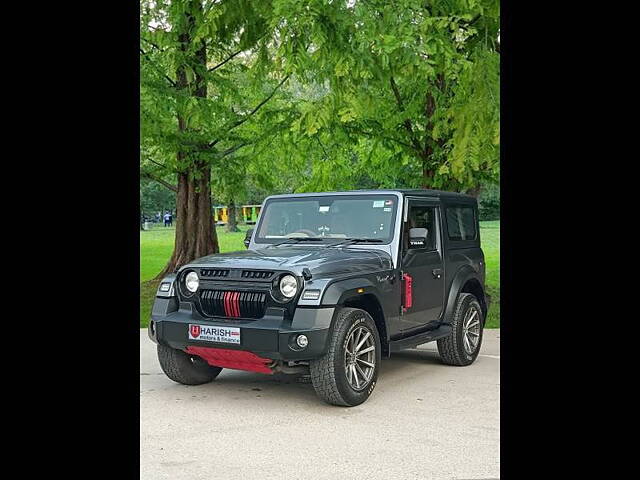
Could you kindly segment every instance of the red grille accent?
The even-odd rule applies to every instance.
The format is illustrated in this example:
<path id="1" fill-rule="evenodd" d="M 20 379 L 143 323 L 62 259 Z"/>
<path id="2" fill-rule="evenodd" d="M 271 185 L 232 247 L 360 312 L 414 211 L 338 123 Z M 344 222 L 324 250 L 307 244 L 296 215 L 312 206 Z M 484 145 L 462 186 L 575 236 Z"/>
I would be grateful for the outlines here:
<path id="1" fill-rule="evenodd" d="M 224 292 L 224 307 L 225 315 L 229 317 L 240 317 L 240 309 L 239 302 L 240 292 Z"/>
<path id="2" fill-rule="evenodd" d="M 225 368 L 249 371 L 268 374 L 273 374 L 272 369 L 267 366 L 273 360 L 257 356 L 250 352 L 238 350 L 223 349 L 204 347 L 187 346 L 186 352 L 192 355 L 196 355 L 204 359 L 209 365 Z"/>

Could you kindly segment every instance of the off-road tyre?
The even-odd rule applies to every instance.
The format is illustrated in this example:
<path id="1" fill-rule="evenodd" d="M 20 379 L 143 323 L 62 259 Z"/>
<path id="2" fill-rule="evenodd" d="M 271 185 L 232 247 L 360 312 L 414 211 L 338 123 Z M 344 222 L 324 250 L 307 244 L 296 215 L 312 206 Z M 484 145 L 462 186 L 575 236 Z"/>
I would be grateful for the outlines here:
<path id="1" fill-rule="evenodd" d="M 335 321 L 329 337 L 327 353 L 323 356 L 310 362 L 311 381 L 319 398 L 332 405 L 345 406 L 356 406 L 367 400 L 371 394 L 376 384 L 381 361 L 381 344 L 378 331 L 372 317 L 364 310 L 353 308 L 341 308 L 336 314 Z M 374 351 L 375 365 L 373 374 L 363 390 L 357 391 L 348 383 L 345 362 L 345 350 L 350 335 L 357 327 L 363 327 L 374 337 L 375 353 Z"/>
<path id="2" fill-rule="evenodd" d="M 202 359 L 196 356 L 190 355 L 183 351 L 161 345 L 157 345 L 157 352 L 160 365 L 164 373 L 172 380 L 178 383 L 186 385 L 198 385 L 210 382 L 217 377 L 223 368 L 211 366 Z"/>
<path id="3" fill-rule="evenodd" d="M 484 318 L 480 304 L 474 295 L 467 293 L 461 293 L 458 297 L 455 308 L 452 321 L 452 331 L 450 335 L 437 340 L 437 346 L 442 362 L 448 365 L 459 366 L 467 366 L 474 362 L 481 348 L 484 325 Z M 479 317 L 480 325 L 478 342 L 473 353 L 469 354 L 465 349 L 464 342 L 464 328 L 463 323 L 466 314 L 471 308 L 475 308 Z"/>

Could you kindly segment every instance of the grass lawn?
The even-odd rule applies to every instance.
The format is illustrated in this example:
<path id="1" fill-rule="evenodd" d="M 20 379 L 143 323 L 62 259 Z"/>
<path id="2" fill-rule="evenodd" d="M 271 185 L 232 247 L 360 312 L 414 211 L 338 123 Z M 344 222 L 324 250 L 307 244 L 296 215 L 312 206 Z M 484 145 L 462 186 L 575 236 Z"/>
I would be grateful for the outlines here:
<path id="1" fill-rule="evenodd" d="M 158 283 L 154 278 L 164 267 L 172 252 L 175 232 L 175 227 L 156 226 L 153 230 L 140 232 L 140 327 L 143 328 L 147 326 Z M 487 276 L 487 291 L 491 298 L 491 306 L 486 324 L 487 328 L 500 328 L 500 288 L 499 283 L 500 255 L 500 221 L 490 221 L 481 223 L 481 240 L 486 262 Z M 224 227 L 218 227 L 217 231 L 221 252 L 226 252 L 244 249 L 243 239 L 249 226 L 239 226 L 241 232 L 233 233 L 224 233 Z"/>

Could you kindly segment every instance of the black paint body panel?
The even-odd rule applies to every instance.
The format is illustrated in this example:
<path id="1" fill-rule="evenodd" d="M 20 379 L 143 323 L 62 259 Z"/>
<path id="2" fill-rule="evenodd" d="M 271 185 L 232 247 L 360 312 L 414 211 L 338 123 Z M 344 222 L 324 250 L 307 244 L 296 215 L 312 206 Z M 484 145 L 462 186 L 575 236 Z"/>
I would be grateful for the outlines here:
<path id="1" fill-rule="evenodd" d="M 307 360 L 324 355 L 336 311 L 341 306 L 365 302 L 371 306 L 384 343 L 395 346 L 387 351 L 414 346 L 416 341 L 429 341 L 438 338 L 436 331 L 447 331 L 459 292 L 471 289 L 478 296 L 486 317 L 488 302 L 484 293 L 485 275 L 484 256 L 481 249 L 476 199 L 467 195 L 427 190 L 393 190 L 401 196 L 403 213 L 408 202 L 432 205 L 437 209 L 437 250 L 425 252 L 417 250 L 388 252 L 374 247 L 330 247 L 306 244 L 271 246 L 204 257 L 184 266 L 177 272 L 174 297 L 165 297 L 159 292 L 153 307 L 149 336 L 157 343 L 180 349 L 193 345 L 246 350 L 267 358 L 286 360 Z M 276 288 L 278 279 L 285 274 L 294 275 L 299 283 L 298 293 L 291 301 L 284 302 L 275 295 L 268 295 L 264 317 L 256 319 L 213 317 L 204 315 L 195 297 L 187 298 L 181 293 L 180 282 L 183 274 L 189 271 L 228 270 L 223 279 L 211 275 L 201 278 L 201 284 L 208 288 L 220 288 L 243 291 L 249 289 L 271 292 Z M 241 327 L 241 346 L 188 341 L 188 323 Z M 445 209 L 452 205 L 472 207 L 475 215 L 476 236 L 475 240 L 451 241 L 448 236 Z M 409 273 L 413 279 L 413 307 L 403 310 L 403 273 Z M 309 337 L 309 346 L 301 352 L 291 347 L 291 339 L 301 332 Z M 320 291 L 320 299 L 310 300 L 301 298 L 305 289 Z M 264 280 L 244 271 L 271 271 L 275 274 Z M 398 248 L 402 249 L 403 241 L 397 241 Z M 405 229 L 398 227 L 399 236 Z M 441 277 L 434 277 L 437 269 Z"/>

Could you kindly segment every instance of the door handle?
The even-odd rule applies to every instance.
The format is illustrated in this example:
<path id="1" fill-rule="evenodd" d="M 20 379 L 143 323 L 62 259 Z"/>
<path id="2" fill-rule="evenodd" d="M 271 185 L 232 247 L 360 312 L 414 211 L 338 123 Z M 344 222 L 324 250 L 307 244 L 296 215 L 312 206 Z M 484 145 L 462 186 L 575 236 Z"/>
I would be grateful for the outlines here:
<path id="1" fill-rule="evenodd" d="M 442 269 L 438 268 L 439 269 L 434 269 L 433 268 L 432 273 L 435 279 L 440 279 L 442 275 Z"/>

